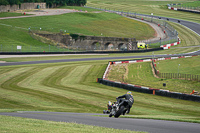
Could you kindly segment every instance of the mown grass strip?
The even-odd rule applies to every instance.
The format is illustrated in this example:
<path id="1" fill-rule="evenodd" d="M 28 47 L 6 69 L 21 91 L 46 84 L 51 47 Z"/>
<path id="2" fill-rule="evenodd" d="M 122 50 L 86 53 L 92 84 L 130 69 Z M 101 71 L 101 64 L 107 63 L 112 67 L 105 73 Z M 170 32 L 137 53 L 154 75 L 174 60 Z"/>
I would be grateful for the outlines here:
<path id="1" fill-rule="evenodd" d="M 116 0 L 88 0 L 87 2 L 87 6 L 90 7 L 94 7 L 103 9 L 120 11 L 131 12 L 135 12 L 139 13 L 146 14 L 150 15 L 152 12 L 155 16 L 159 16 L 175 18 L 187 20 L 195 22 L 200 23 L 200 19 L 199 14 L 183 12 L 179 11 L 168 10 L 167 4 L 171 4 L 171 2 L 167 0 L 161 1 L 155 1 L 147 0 L 143 1 L 139 0 L 130 0 L 126 1 Z"/>
<path id="2" fill-rule="evenodd" d="M 26 28 L 28 31 L 29 26 L 32 31 L 38 30 L 43 31 L 56 32 L 60 32 L 60 30 L 66 30 L 67 33 L 80 33 L 86 35 L 102 36 L 101 35 L 102 32 L 103 36 L 121 37 L 134 38 L 132 37 L 138 38 L 142 38 L 144 37 L 140 35 L 145 35 L 146 38 L 152 37 L 152 32 L 155 32 L 154 31 L 149 25 L 130 19 L 128 19 L 117 14 L 101 12 L 102 13 L 71 13 L 59 15 L 51 16 L 47 16 L 33 17 L 16 19 L 0 20 L 0 23 L 10 25 L 13 27 L 19 27 Z M 3 35 L 8 37 L 8 31 L 6 35 L 6 33 L 2 32 Z M 133 31 L 142 34 L 135 34 L 133 36 Z M 148 33 L 148 35 L 146 31 L 150 31 Z"/>
<path id="3" fill-rule="evenodd" d="M 6 111 L 15 111 L 20 110 L 24 111 L 29 110 L 43 111 L 72 112 L 93 112 L 102 113 L 102 110 L 107 109 L 106 105 L 108 101 L 114 102 L 119 95 L 125 94 L 127 90 L 103 85 L 96 83 L 96 78 L 102 77 L 103 74 L 107 65 L 107 61 L 99 61 L 95 62 L 77 62 L 49 64 L 35 65 L 30 66 L 0 67 L 5 71 L 1 76 L 9 73 L 10 76 L 6 78 L 0 78 L 0 98 L 1 96 L 0 110 L 1 112 Z M 199 117 L 198 113 L 200 109 L 199 103 L 194 102 L 175 99 L 140 93 L 133 92 L 135 102 L 131 110 L 130 114 L 135 115 L 143 117 L 147 115 L 155 116 L 158 118 L 163 119 L 165 115 L 169 115 L 169 119 L 174 119 L 174 116 L 180 116 L 179 120 L 191 117 L 190 121 L 196 116 L 196 122 L 198 122 Z"/>

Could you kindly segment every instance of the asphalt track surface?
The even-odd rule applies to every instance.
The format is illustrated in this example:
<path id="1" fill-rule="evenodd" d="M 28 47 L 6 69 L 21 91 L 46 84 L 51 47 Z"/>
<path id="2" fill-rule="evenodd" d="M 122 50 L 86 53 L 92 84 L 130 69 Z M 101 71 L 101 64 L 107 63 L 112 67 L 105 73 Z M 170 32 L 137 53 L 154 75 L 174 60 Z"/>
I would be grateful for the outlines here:
<path id="1" fill-rule="evenodd" d="M 67 59 L 53 60 L 49 60 L 35 61 L 19 62 L 12 62 L 0 63 L 0 66 L 5 66 L 22 65 L 28 65 L 35 64 L 50 63 L 54 63 L 69 62 L 86 61 L 92 61 L 107 60 L 111 61 L 118 60 L 124 60 L 128 59 L 131 60 L 131 58 L 152 58 L 152 55 L 148 55 L 144 56 L 131 56 L 111 57 L 94 58 L 85 58 L 71 59 Z M 179 54 L 169 55 L 154 55 L 154 57 L 164 57 L 181 56 L 198 55 L 200 55 L 200 50 L 192 53 Z"/>
<path id="2" fill-rule="evenodd" d="M 100 114 L 80 113 L 76 113 L 56 112 L 37 112 L 19 111 L 21 112 L 9 113 L 0 113 L 0 115 L 4 115 L 18 117 L 28 118 L 44 120 L 62 122 L 70 122 L 81 124 L 97 126 L 112 128 L 117 129 L 123 129 L 135 131 L 143 131 L 151 133 L 199 133 L 200 129 L 200 124 L 194 123 L 181 122 L 171 121 L 158 120 L 146 119 L 141 119 L 121 118 L 109 118 L 108 115 Z M 104 117 L 99 117 L 99 115 L 101 115 Z"/>
<path id="3" fill-rule="evenodd" d="M 158 18 L 156 19 L 160 18 L 161 20 L 165 20 L 173 22 L 178 23 L 190 29 L 200 36 L 200 24 L 198 23 L 193 22 L 189 21 L 188 21 L 177 19 L 164 17 L 154 16 L 153 17 L 154 18 Z M 138 15 L 151 17 L 153 16 L 149 15 L 146 15 L 140 14 Z M 179 21 L 181 22 L 178 22 Z"/>

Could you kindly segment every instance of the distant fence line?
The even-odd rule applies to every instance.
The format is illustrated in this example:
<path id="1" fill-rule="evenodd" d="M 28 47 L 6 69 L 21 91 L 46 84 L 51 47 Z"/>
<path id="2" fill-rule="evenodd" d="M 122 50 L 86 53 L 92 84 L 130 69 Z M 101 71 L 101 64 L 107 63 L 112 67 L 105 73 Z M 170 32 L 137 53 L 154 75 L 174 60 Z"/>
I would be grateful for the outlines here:
<path id="1" fill-rule="evenodd" d="M 158 75 L 159 78 L 174 79 L 178 79 L 187 80 L 196 81 L 200 82 L 200 75 L 185 74 L 177 73 L 160 73 L 159 70 L 156 69 L 155 64 L 154 65 L 155 60 L 152 60 L 152 64 L 154 71 L 157 77 Z"/>

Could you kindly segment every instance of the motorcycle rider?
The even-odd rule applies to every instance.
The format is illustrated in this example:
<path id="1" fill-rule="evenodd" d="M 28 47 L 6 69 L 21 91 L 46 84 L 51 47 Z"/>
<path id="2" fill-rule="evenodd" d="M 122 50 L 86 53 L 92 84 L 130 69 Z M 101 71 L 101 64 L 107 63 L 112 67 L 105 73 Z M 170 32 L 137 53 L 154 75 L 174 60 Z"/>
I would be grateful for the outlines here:
<path id="1" fill-rule="evenodd" d="M 123 114 L 124 115 L 126 111 L 127 115 L 129 113 L 132 106 L 134 102 L 134 99 L 131 91 L 128 91 L 127 94 L 125 94 L 116 98 L 117 100 L 118 105 L 119 103 L 119 107 L 125 103 L 123 102 L 127 102 L 128 104 L 126 108 L 128 109 L 124 111 Z"/>

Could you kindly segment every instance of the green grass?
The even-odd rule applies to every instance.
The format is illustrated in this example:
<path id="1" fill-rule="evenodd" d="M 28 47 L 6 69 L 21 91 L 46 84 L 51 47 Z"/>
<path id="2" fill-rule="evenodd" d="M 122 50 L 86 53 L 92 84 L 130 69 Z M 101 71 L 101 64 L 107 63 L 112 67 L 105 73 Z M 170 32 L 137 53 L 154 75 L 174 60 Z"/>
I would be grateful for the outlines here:
<path id="1" fill-rule="evenodd" d="M 145 133 L 143 132 L 139 132 L 126 130 L 122 130 L 110 128 L 107 128 L 95 126 L 86 125 L 74 123 L 58 122 L 49 121 L 39 120 L 24 118 L 15 117 L 5 116 L 0 116 L 1 121 L 0 122 L 0 128 L 1 132 L 27 132 L 31 133 L 40 132 L 44 133 L 55 132 L 64 133 L 68 132 L 73 133 L 79 132 L 96 133 L 100 133 L 104 132 L 109 133 L 107 132 L 125 133 Z"/>
<path id="2" fill-rule="evenodd" d="M 23 14 L 22 13 L 8 12 L 1 12 L 0 14 L 0 18 L 3 17 L 12 17 L 19 16 L 23 16 Z"/>
<path id="3" fill-rule="evenodd" d="M 43 64 L 33 65 L 11 66 L 0 67 L 0 112 L 25 111 L 45 111 L 101 113 L 105 109 L 108 101 L 115 101 L 117 96 L 127 93 L 123 89 L 106 86 L 96 83 L 96 78 L 101 78 L 107 66 L 108 61 L 91 61 L 89 62 L 73 62 L 65 63 Z M 107 33 L 103 27 L 111 23 L 117 22 L 120 25 L 113 24 L 111 29 L 116 29 L 124 28 L 123 26 L 126 22 L 131 23 L 135 23 L 118 16 L 107 13 L 94 13 L 86 14 L 76 13 L 74 14 L 67 14 L 56 16 L 49 16 L 41 17 L 6 20 L 0 20 L 1 24 L 13 25 L 10 27 L 2 25 L 0 26 L 1 30 L 1 44 L 11 44 L 36 46 L 45 44 L 33 39 L 27 34 L 26 29 L 30 26 L 34 29 L 38 29 L 41 27 L 46 30 L 51 29 L 51 31 L 56 32 L 65 28 L 68 32 L 92 35 L 99 35 L 103 32 L 104 37 L 109 35 L 114 36 L 123 36 L 128 37 L 133 35 L 131 31 L 124 33 L 115 33 L 117 32 Z M 130 113 L 132 118 L 141 118 L 160 119 L 180 121 L 195 122 L 200 123 L 200 107 L 198 102 L 194 102 L 152 95 L 135 92 L 133 92 L 135 100 L 134 105 Z M 31 130 L 37 130 L 37 132 L 49 132 L 48 128 L 54 132 L 58 127 L 60 132 L 70 126 L 75 127 L 71 130 L 82 130 L 89 132 L 86 128 L 90 128 L 89 126 L 65 123 L 60 123 L 19 118 L 4 116 L 0 116 L 2 120 L 0 126 L 1 131 L 12 132 L 22 131 L 27 132 L 31 132 Z M 160 15 L 176 17 L 179 16 L 184 19 L 187 17 L 193 21 L 199 22 L 198 16 L 188 13 L 184 14 L 165 9 L 165 4 L 170 1 L 155 1 L 151 3 L 148 1 L 135 1 L 136 6 L 133 5 L 133 1 L 128 1 L 120 5 L 119 1 L 117 1 L 119 5 L 111 7 L 120 7 L 120 9 L 129 10 L 136 9 L 148 14 L 152 11 L 156 11 L 156 15 Z M 179 25 L 174 24 L 178 30 L 182 43 L 172 49 L 154 52 L 154 54 L 171 54 L 195 51 L 198 48 L 178 48 L 182 46 L 191 46 L 200 44 L 199 37 L 189 30 Z M 78 56 L 27 58 L 18 58 L 2 59 L 0 60 L 13 61 L 24 61 L 35 60 L 81 58 L 82 55 Z M 160 86 L 163 83 L 150 77 L 151 73 L 149 64 L 144 64 L 144 68 L 143 72 L 147 72 L 147 74 L 142 73 L 140 69 L 139 75 L 142 80 L 148 77 L 152 84 L 155 80 Z M 167 82 L 167 87 L 174 85 L 181 85 L 194 86 L 193 83 L 177 80 L 163 80 Z M 145 55 L 151 55 L 152 51 L 148 53 L 136 54 L 118 54 L 104 55 L 109 57 L 118 56 Z M 98 23 L 99 27 L 95 31 L 91 30 L 88 30 L 90 25 L 94 28 Z M 97 6 L 98 2 L 106 2 L 104 1 L 96 1 L 90 0 L 89 3 L 93 1 Z M 105 132 L 117 132 L 110 129 L 105 129 Z M 104 129 L 97 127 L 92 127 L 96 130 L 104 130 Z M 109 7 L 112 2 L 108 1 L 105 5 Z M 142 86 L 144 82 L 138 81 Z M 24 29 L 14 28 L 16 26 Z M 81 28 L 77 29 L 77 24 Z M 77 19 L 70 20 L 74 17 Z M 172 85 L 168 84 L 172 81 Z M 200 87 L 198 83 L 196 87 Z M 82 16 L 86 19 L 81 19 Z M 189 93 L 192 90 L 188 89 Z M 43 126 L 38 127 L 38 124 Z M 52 31 L 52 25 L 54 29 Z M 81 129 L 78 127 L 84 127 Z M 135 31 L 130 28 L 130 30 Z"/>
<path id="4" fill-rule="evenodd" d="M 120 82 L 130 83 L 134 85 L 136 85 L 148 87 L 158 89 L 162 89 L 169 90 L 175 92 L 180 92 L 190 94 L 194 88 L 197 92 L 200 92 L 200 82 L 194 81 L 183 80 L 175 79 L 165 79 L 155 78 L 153 74 L 150 62 L 149 62 L 144 63 L 126 64 L 113 65 L 108 77 L 108 79 L 116 81 L 122 81 Z M 177 73 L 178 69 L 178 64 L 181 64 L 180 68 L 179 66 L 180 73 L 187 74 L 197 74 L 199 73 L 200 63 L 200 58 L 199 56 L 197 57 L 189 58 L 173 60 L 161 61 L 157 61 L 159 62 L 158 67 L 158 71 L 159 69 L 162 74 L 162 72 L 173 73 Z M 167 83 L 166 87 L 163 87 L 163 83 Z"/>
<path id="5" fill-rule="evenodd" d="M 174 1 L 166 0 L 159 1 L 155 0 L 156 1 L 148 0 L 108 0 L 88 0 L 87 2 L 87 6 L 89 7 L 93 7 L 105 9 L 117 10 L 122 11 L 122 10 L 127 12 L 127 11 L 140 13 L 145 14 L 149 14 L 154 13 L 154 15 L 159 16 L 175 18 L 182 19 L 195 22 L 200 23 L 200 19 L 199 14 L 182 12 L 180 11 L 176 11 L 170 10 L 167 8 L 167 4 L 185 2 L 187 2 L 187 0 L 172 0 Z"/>
<path id="6" fill-rule="evenodd" d="M 131 37 L 129 38 L 135 37 L 139 39 L 143 39 L 152 37 L 154 33 L 154 31 L 149 25 L 133 20 L 126 18 L 116 14 L 108 13 L 102 12 L 104 13 L 71 13 L 59 15 L 51 16 L 46 16 L 34 17 L 15 19 L 0 20 L 0 23 L 3 24 L 11 25 L 14 27 L 21 27 L 26 29 L 31 28 L 31 30 L 39 30 L 41 27 L 41 30 L 53 32 L 60 32 L 60 30 L 65 30 L 69 33 L 80 33 L 86 35 L 90 35 L 101 36 L 101 33 L 103 33 L 103 36 L 124 37 Z M 141 32 L 138 35 L 137 32 Z"/>
<path id="7" fill-rule="evenodd" d="M 200 75 L 200 57 L 198 56 L 195 57 L 185 58 L 176 59 L 172 60 L 156 61 L 156 66 L 158 70 L 162 73 L 177 73 L 178 71 L 178 65 L 179 67 L 179 73 L 185 74 Z M 179 65 L 180 63 L 180 67 Z M 192 63 L 192 67 L 191 65 Z"/>
<path id="8" fill-rule="evenodd" d="M 72 9 L 76 10 L 81 11 L 94 12 L 94 13 L 97 12 L 101 11 L 97 9 L 88 8 L 77 6 L 60 6 L 62 7 L 58 7 L 60 8 L 64 9 L 63 8 L 70 9 L 74 10 Z"/>
<path id="9" fill-rule="evenodd" d="M 28 29 L 24 28 L 21 29 L 21 28 L 2 25 L 0 23 L 1 33 L 0 31 L 0 36 L 2 37 L 0 41 L 0 51 L 3 52 L 41 52 L 45 51 L 50 52 L 54 51 L 55 52 L 64 51 L 68 51 L 70 50 L 59 47 L 56 47 L 56 46 L 53 42 L 42 39 L 44 40 L 42 43 L 41 39 L 39 40 L 35 39 L 35 37 L 28 33 Z M 21 50 L 17 49 L 17 46 L 22 46 L 22 48 Z M 49 43 L 49 45 L 45 44 L 48 43 Z"/>
<path id="10" fill-rule="evenodd" d="M 106 105 L 108 101 L 115 101 L 117 96 L 127 93 L 125 92 L 127 91 L 119 88 L 109 87 L 95 82 L 97 78 L 101 78 L 107 66 L 107 61 L 94 61 L 89 62 L 74 62 L 64 63 L 46 64 L 32 65 L 14 66 L 0 67 L 0 112 L 25 111 L 48 111 L 69 112 L 73 112 L 102 113 L 102 110 L 106 109 Z M 169 121 L 170 119 L 174 120 L 175 116 L 180 116 L 176 120 L 180 120 L 194 122 L 200 122 L 199 112 L 200 110 L 199 103 L 197 102 L 188 101 L 170 98 L 158 96 L 135 92 L 133 92 L 135 100 L 134 106 L 131 110 L 130 114 L 140 117 L 155 117 L 161 119 L 165 119 L 167 114 Z"/>
<path id="11" fill-rule="evenodd" d="M 43 16 L 31 18 L 25 18 L 6 20 L 0 20 L 0 26 L 1 30 L 0 34 L 2 38 L 1 37 L 0 44 L 0 51 L 5 51 L 12 52 L 21 51 L 16 49 L 17 45 L 22 46 L 22 52 L 30 52 L 57 51 L 55 52 L 64 51 L 72 51 L 69 49 L 62 49 L 55 46 L 58 43 L 54 42 L 50 42 L 49 40 L 42 39 L 32 35 L 28 34 L 28 29 L 30 26 L 32 31 L 41 29 L 43 31 L 59 32 L 61 30 L 65 30 L 71 33 L 79 33 L 87 35 L 93 35 L 100 36 L 102 32 L 104 36 L 129 37 L 136 37 L 137 40 L 140 40 L 150 38 L 154 33 L 148 25 L 140 23 L 139 22 L 122 17 L 115 14 L 105 13 L 95 13 L 94 14 L 95 10 L 91 9 L 91 13 L 85 14 L 87 13 L 76 13 L 66 14 L 54 16 Z M 191 31 L 186 28 L 182 26 L 177 24 L 171 23 L 171 24 L 178 32 L 181 39 L 181 44 L 175 47 L 186 46 L 192 46 L 200 44 L 200 37 Z M 167 50 L 167 53 L 180 53 L 190 51 L 196 48 L 189 48 L 187 49 L 179 49 Z M 84 7 L 70 7 L 76 10 L 76 8 L 84 10 Z M 154 47 L 160 45 L 158 44 L 154 44 Z M 63 8 L 69 8 L 68 6 Z M 71 21 L 65 21 L 69 19 Z"/>
<path id="12" fill-rule="evenodd" d="M 12 52 L 21 51 L 16 49 L 18 45 L 22 47 L 22 52 L 33 52 L 53 51 L 57 52 L 62 51 L 71 51 L 68 49 L 58 49 L 56 46 L 57 42 L 52 42 L 48 40 L 43 38 L 39 38 L 28 33 L 28 28 L 30 27 L 32 31 L 40 32 L 43 31 L 54 32 L 58 32 L 66 30 L 67 33 L 77 33 L 87 35 L 97 36 L 101 36 L 101 32 L 104 36 L 123 37 L 132 38 L 134 37 L 141 40 L 150 38 L 154 36 L 154 31 L 149 25 L 133 20 L 120 16 L 116 14 L 108 13 L 69 13 L 67 14 L 51 16 L 45 16 L 25 18 L 13 19 L 4 20 L 0 20 L 0 26 L 1 30 L 0 37 L 1 35 L 0 46 L 0 51 L 8 52 Z M 49 48 L 51 46 L 45 44 L 49 44 L 53 47 Z"/>
<path id="13" fill-rule="evenodd" d="M 192 2 L 181 3 L 180 5 L 180 2 L 178 6 L 177 4 L 177 7 L 187 7 L 185 8 L 190 7 L 190 8 L 195 7 L 200 7 L 200 1 L 190 1 Z"/>

